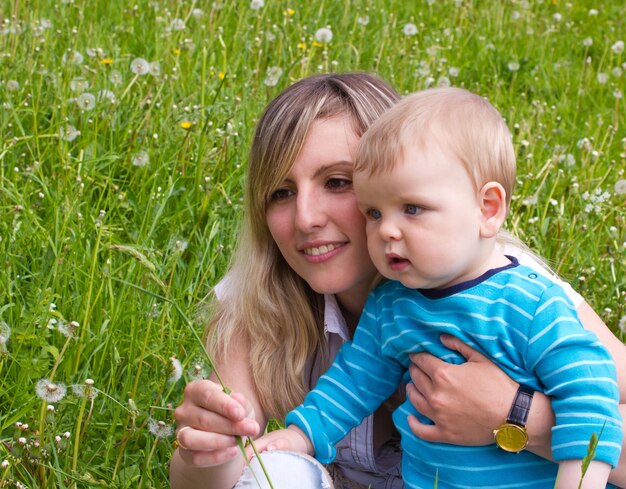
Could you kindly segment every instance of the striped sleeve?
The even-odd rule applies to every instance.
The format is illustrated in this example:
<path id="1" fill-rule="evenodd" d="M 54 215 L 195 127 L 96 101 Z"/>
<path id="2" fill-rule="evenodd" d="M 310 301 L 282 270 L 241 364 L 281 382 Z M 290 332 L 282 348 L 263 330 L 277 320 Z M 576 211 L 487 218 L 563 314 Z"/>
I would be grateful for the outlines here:
<path id="1" fill-rule="evenodd" d="M 545 392 L 551 399 L 556 418 L 552 433 L 552 448 L 554 460 L 583 459 L 586 455 L 591 436 L 594 432 L 599 438 L 595 459 L 616 466 L 620 456 L 622 441 L 622 422 L 618 407 L 619 401 L 619 390 L 616 380 L 616 369 L 610 354 L 593 333 L 584 329 L 578 318 L 574 307 L 557 284 L 544 292 L 534 317 L 528 344 L 527 359 L 531 368 L 545 387 Z"/>
<path id="2" fill-rule="evenodd" d="M 321 463 L 330 463 L 335 458 L 336 452 L 334 445 L 343 438 L 353 428 L 357 426 L 396 390 L 406 369 L 403 365 L 394 359 L 382 354 L 380 332 L 377 319 L 376 298 L 373 292 L 369 297 L 357 327 L 353 341 L 345 344 L 341 349 L 326 374 L 321 377 L 316 386 L 305 398 L 304 403 L 286 415 L 286 425 L 295 424 L 307 434 L 315 449 L 315 456 Z"/>

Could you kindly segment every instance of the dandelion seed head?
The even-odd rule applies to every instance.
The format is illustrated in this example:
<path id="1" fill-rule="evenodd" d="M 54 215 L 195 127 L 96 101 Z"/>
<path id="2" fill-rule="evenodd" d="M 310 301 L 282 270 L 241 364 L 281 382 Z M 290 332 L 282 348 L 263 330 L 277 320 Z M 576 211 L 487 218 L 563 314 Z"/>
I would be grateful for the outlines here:
<path id="1" fill-rule="evenodd" d="M 615 184 L 614 189 L 614 193 L 617 195 L 626 195 L 626 179 L 619 179 Z"/>
<path id="2" fill-rule="evenodd" d="M 626 315 L 625 315 L 621 317 L 618 323 L 618 326 L 620 330 L 623 334 L 626 334 Z"/>
<path id="3" fill-rule="evenodd" d="M 201 362 L 197 362 L 189 369 L 188 373 L 191 378 L 195 380 L 199 380 L 207 378 L 208 374 L 207 370 Z"/>
<path id="4" fill-rule="evenodd" d="M 448 69 L 448 73 L 450 77 L 455 78 L 459 76 L 460 70 L 458 67 L 451 67 Z"/>
<path id="5" fill-rule="evenodd" d="M 205 14 L 203 10 L 199 8 L 194 8 L 191 13 L 194 18 L 199 19 L 203 17 L 204 17 Z"/>
<path id="6" fill-rule="evenodd" d="M 162 421 L 158 421 L 152 418 L 148 419 L 148 428 L 150 432 L 157 438 L 163 439 L 172 436 L 174 432 L 174 427 Z"/>
<path id="7" fill-rule="evenodd" d="M 361 16 L 357 17 L 357 23 L 361 25 L 365 26 L 369 24 L 370 20 L 369 16 L 365 15 L 363 16 Z"/>
<path id="8" fill-rule="evenodd" d="M 144 151 L 141 151 L 134 154 L 131 161 L 134 166 L 141 167 L 148 165 L 149 161 L 149 157 L 148 153 Z"/>
<path id="9" fill-rule="evenodd" d="M 11 334 L 11 330 L 8 324 L 4 321 L 0 321 L 0 345 L 6 345 L 8 342 Z"/>
<path id="10" fill-rule="evenodd" d="M 86 379 L 83 384 L 76 384 L 71 386 L 73 394 L 78 397 L 90 399 L 95 399 L 98 394 L 98 390 L 94 388 L 94 381 L 91 379 Z"/>
<path id="11" fill-rule="evenodd" d="M 142 76 L 148 74 L 150 71 L 150 63 L 146 60 L 142 58 L 136 58 L 131 61 L 130 68 L 134 74 Z"/>
<path id="12" fill-rule="evenodd" d="M 271 87 L 276 86 L 279 80 L 283 73 L 283 69 L 277 66 L 272 67 L 268 68 L 266 77 L 264 81 L 264 85 Z"/>
<path id="13" fill-rule="evenodd" d="M 507 66 L 509 70 L 509 71 L 514 72 L 518 71 L 520 69 L 520 65 L 519 62 L 514 61 L 510 61 Z"/>
<path id="14" fill-rule="evenodd" d="M 63 141 L 71 142 L 75 140 L 81 133 L 73 126 L 68 124 L 62 127 L 59 132 L 59 136 Z"/>
<path id="15" fill-rule="evenodd" d="M 161 70 L 160 63 L 155 61 L 155 62 L 150 63 L 149 71 L 152 76 L 156 77 L 160 76 L 161 72 Z"/>
<path id="16" fill-rule="evenodd" d="M 96 105 L 96 98 L 92 93 L 86 92 L 80 95 L 76 100 L 76 104 L 83 110 L 90 111 L 94 109 Z"/>
<path id="17" fill-rule="evenodd" d="M 10 464 L 9 465 L 9 461 L 5 459 L 5 460 L 2 461 L 0 465 L 4 469 L 8 468 Z"/>
<path id="18" fill-rule="evenodd" d="M 593 45 L 593 39 L 590 37 L 586 37 L 582 42 L 583 46 L 588 47 L 589 47 Z"/>
<path id="19" fill-rule="evenodd" d="M 593 8 L 589 10 L 588 13 L 589 16 L 597 16 L 599 13 L 600 12 L 596 9 Z"/>
<path id="20" fill-rule="evenodd" d="M 581 138 L 577 143 L 577 147 L 580 149 L 583 149 L 587 151 L 591 151 L 592 147 L 591 142 L 588 137 L 583 137 L 585 138 Z"/>
<path id="21" fill-rule="evenodd" d="M 609 78 L 608 74 L 602 72 L 597 74 L 597 80 L 599 84 L 606 84 Z"/>
<path id="22" fill-rule="evenodd" d="M 319 29 L 315 32 L 315 36 L 314 36 L 317 41 L 321 43 L 329 43 L 333 38 L 333 34 L 330 28 L 325 27 Z"/>
<path id="23" fill-rule="evenodd" d="M 168 379 L 168 383 L 172 384 L 178 381 L 182 377 L 183 371 L 182 365 L 180 361 L 174 356 L 169 359 L 171 363 L 170 370 L 170 375 Z"/>
<path id="24" fill-rule="evenodd" d="M 8 92 L 15 92 L 19 90 L 20 89 L 20 85 L 18 81 L 16 80 L 8 80 L 5 85 Z"/>
<path id="25" fill-rule="evenodd" d="M 171 31 L 180 31 L 185 29 L 185 24 L 184 20 L 179 18 L 174 18 L 171 22 L 169 27 Z"/>
<path id="26" fill-rule="evenodd" d="M 58 402 L 64 398 L 66 394 L 66 388 L 64 384 L 58 383 L 52 383 L 47 379 L 43 378 L 38 381 L 35 388 L 36 393 L 39 398 L 49 403 L 54 403 Z"/>
<path id="27" fill-rule="evenodd" d="M 70 90 L 74 92 L 81 93 L 85 91 L 89 88 L 90 84 L 88 80 L 86 78 L 82 77 L 74 77 L 70 82 Z"/>
<path id="28" fill-rule="evenodd" d="M 449 78 L 445 76 L 440 76 L 437 81 L 437 86 L 442 87 L 449 87 L 451 84 L 451 82 Z"/>
<path id="29" fill-rule="evenodd" d="M 538 200 L 537 196 L 532 196 L 527 198 L 522 201 L 522 204 L 526 206 L 532 206 L 536 205 Z"/>
<path id="30" fill-rule="evenodd" d="M 620 54 L 623 53 L 625 48 L 625 44 L 624 41 L 620 40 L 616 42 L 611 46 L 611 50 L 616 54 Z"/>
<path id="31" fill-rule="evenodd" d="M 98 91 L 97 96 L 97 101 L 101 102 L 106 100 L 107 101 L 111 103 L 115 103 L 116 102 L 116 98 L 115 93 L 110 90 L 106 89 L 103 89 Z"/>
<path id="32" fill-rule="evenodd" d="M 123 80 L 123 78 L 120 72 L 116 70 L 113 70 L 109 75 L 109 80 L 112 84 L 117 85 L 121 84 Z"/>
<path id="33" fill-rule="evenodd" d="M 264 7 L 265 3 L 264 4 L 264 0 L 251 0 L 250 5 L 250 9 L 253 10 L 259 10 Z"/>
<path id="34" fill-rule="evenodd" d="M 418 32 L 417 26 L 413 23 L 408 23 L 403 26 L 402 31 L 405 36 L 413 36 L 417 34 Z"/>
<path id="35" fill-rule="evenodd" d="M 64 54 L 62 58 L 62 62 L 65 63 L 71 64 L 80 65 L 83 63 L 84 59 L 83 55 L 78 51 L 72 51 L 70 50 Z"/>

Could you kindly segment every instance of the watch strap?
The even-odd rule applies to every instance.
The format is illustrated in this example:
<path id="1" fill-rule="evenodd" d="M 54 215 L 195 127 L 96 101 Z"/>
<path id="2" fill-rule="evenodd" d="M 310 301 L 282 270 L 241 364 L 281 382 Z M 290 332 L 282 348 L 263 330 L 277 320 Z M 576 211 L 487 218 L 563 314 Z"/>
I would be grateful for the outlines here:
<path id="1" fill-rule="evenodd" d="M 527 421 L 534 393 L 534 389 L 524 385 L 520 385 L 513 401 L 507 420 L 509 422 L 524 427 Z"/>

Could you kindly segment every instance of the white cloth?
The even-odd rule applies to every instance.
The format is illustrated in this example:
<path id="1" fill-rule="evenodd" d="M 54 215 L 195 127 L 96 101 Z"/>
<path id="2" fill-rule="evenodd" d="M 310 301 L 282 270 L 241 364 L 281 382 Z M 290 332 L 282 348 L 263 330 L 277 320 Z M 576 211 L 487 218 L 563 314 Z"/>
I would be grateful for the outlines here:
<path id="1" fill-rule="evenodd" d="M 271 451 L 260 454 L 264 466 L 274 489 L 331 489 L 332 485 L 327 472 L 315 459 L 298 453 L 281 451 Z M 256 457 L 254 457 L 244 471 L 242 476 L 233 489 L 269 489 L 270 485 Z"/>

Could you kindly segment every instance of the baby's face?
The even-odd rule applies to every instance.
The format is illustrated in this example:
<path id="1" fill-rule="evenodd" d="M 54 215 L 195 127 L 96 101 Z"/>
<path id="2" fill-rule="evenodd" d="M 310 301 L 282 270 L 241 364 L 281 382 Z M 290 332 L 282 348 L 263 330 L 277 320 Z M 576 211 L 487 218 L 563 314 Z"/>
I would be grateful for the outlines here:
<path id="1" fill-rule="evenodd" d="M 443 288 L 474 278 L 480 265 L 481 251 L 480 227 L 482 215 L 477 193 L 461 162 L 449 151 L 432 145 L 424 148 L 405 147 L 402 160 L 398 162 L 393 170 L 371 177 L 359 172 L 354 175 L 354 187 L 359 207 L 366 217 L 366 227 L 369 253 L 375 265 L 381 274 L 410 288 Z"/>

